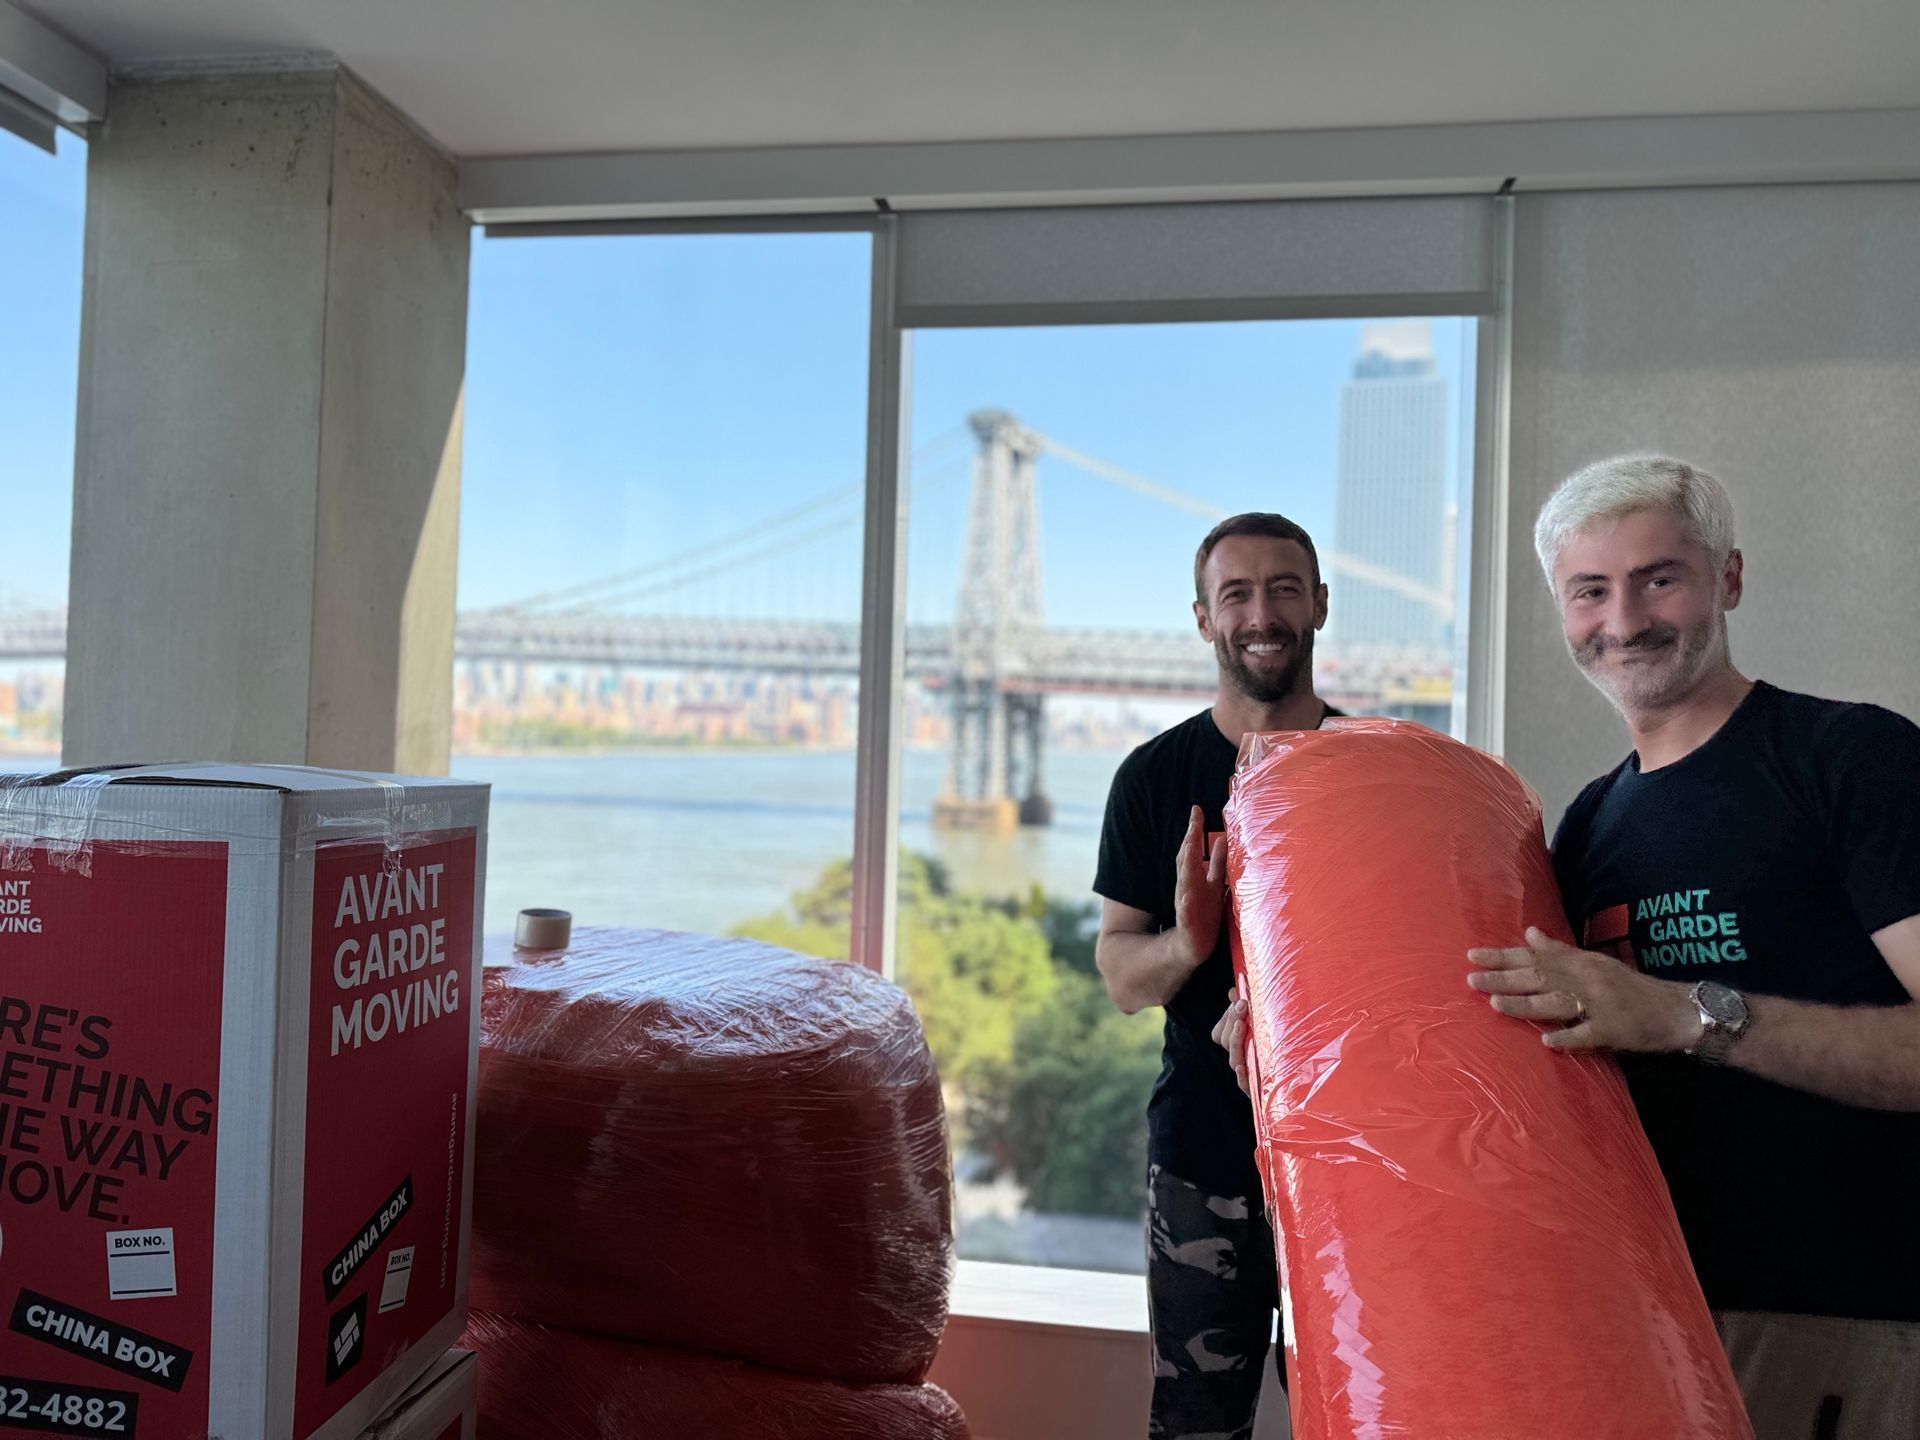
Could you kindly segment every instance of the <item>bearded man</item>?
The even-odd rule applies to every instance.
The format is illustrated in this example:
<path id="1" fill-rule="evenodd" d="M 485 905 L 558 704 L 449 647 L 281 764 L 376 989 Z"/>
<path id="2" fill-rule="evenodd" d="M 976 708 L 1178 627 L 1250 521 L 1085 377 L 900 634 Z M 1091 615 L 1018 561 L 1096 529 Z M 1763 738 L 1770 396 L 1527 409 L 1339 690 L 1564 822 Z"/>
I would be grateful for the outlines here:
<path id="1" fill-rule="evenodd" d="M 1225 924 L 1223 812 L 1241 738 L 1248 732 L 1316 728 L 1332 713 L 1313 690 L 1313 638 L 1326 621 L 1328 594 L 1308 532 L 1278 514 L 1248 513 L 1225 520 L 1206 536 L 1195 555 L 1193 613 L 1200 634 L 1216 651 L 1220 681 L 1213 705 L 1139 747 L 1118 767 L 1107 802 L 1094 889 L 1103 898 L 1096 961 L 1113 1001 L 1128 1014 L 1152 1005 L 1165 1006 L 1163 1064 L 1148 1106 L 1148 1282 L 1153 1348 L 1152 1440 L 1250 1436 L 1278 1299 L 1274 1245 L 1255 1164 L 1252 1110 L 1213 1031 L 1227 1007 L 1234 979 Z"/>

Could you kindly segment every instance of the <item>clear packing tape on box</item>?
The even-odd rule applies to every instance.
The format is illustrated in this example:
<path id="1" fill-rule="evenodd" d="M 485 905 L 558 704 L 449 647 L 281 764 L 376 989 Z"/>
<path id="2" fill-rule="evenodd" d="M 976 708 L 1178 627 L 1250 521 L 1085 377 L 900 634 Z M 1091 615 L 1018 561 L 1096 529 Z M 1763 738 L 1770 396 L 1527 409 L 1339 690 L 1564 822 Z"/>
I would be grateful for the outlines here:
<path id="1" fill-rule="evenodd" d="M 482 1009 L 472 1295 L 475 1308 L 573 1329 L 725 1355 L 794 1372 L 856 1382 L 912 1382 L 924 1377 L 942 1333 L 953 1258 L 947 1133 L 939 1083 L 919 1022 L 902 991 L 865 968 L 790 953 L 758 942 L 653 931 L 583 929 L 565 951 L 517 952 L 515 964 L 487 970 Z"/>
<path id="2" fill-rule="evenodd" d="M 271 774 L 285 771 L 288 790 L 310 788 L 316 776 L 341 781 L 342 814 L 327 814 L 324 807 L 303 818 L 298 833 L 289 837 L 276 829 L 249 837 L 222 830 L 227 842 L 257 840 L 257 854 L 278 851 L 289 839 L 301 850 L 334 843 L 382 843 L 391 871 L 412 837 L 451 828 L 453 807 L 445 800 L 408 799 L 406 785 L 387 775 L 306 767 L 193 762 L 180 764 L 110 766 L 0 775 L 0 874 L 29 872 L 37 865 L 84 876 L 91 874 L 95 846 L 104 839 L 121 849 L 137 851 L 205 838 L 201 830 L 182 827 L 169 806 L 157 802 L 145 816 L 127 797 L 127 788 L 179 786 L 273 788 Z M 121 791 L 110 826 L 103 830 L 100 812 L 103 794 L 109 786 Z M 368 814 L 363 797 L 369 787 L 379 790 L 383 801 L 380 815 Z"/>
<path id="3" fill-rule="evenodd" d="M 1466 984 L 1469 948 L 1520 944 L 1528 925 L 1570 940 L 1542 835 L 1539 799 L 1504 763 L 1417 725 L 1389 720 L 1335 720 L 1320 731 L 1248 735 L 1225 814 L 1236 967 L 1249 1002 L 1259 1167 L 1278 1241 L 1293 1432 L 1301 1440 L 1473 1437 L 1477 1440 L 1747 1440 L 1752 1434 L 1653 1156 L 1616 1065 L 1602 1054 L 1555 1053 L 1540 1042 L 1543 1026 L 1502 1016 Z"/>

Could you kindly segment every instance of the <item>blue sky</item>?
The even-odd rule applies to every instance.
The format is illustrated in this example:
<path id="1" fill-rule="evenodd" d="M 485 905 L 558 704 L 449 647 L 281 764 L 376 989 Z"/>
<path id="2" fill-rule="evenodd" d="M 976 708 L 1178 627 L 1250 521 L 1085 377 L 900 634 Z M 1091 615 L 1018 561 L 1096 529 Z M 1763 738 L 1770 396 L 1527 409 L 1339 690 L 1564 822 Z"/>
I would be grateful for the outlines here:
<path id="1" fill-rule="evenodd" d="M 63 134 L 57 156 L 49 156 L 0 130 L 0 534 L 7 536 L 0 576 L 0 603 L 63 603 L 68 562 L 81 285 L 85 145 Z"/>
<path id="2" fill-rule="evenodd" d="M 864 465 L 869 241 L 841 235 L 489 240 L 476 235 L 472 268 L 460 563 L 461 605 L 498 604 L 633 570 L 632 603 L 684 613 L 850 617 L 857 611 L 859 483 Z M 998 406 L 1075 449 L 1227 509 L 1282 509 L 1332 545 L 1338 397 L 1359 345 L 1360 321 L 923 332 L 912 337 L 909 616 L 923 620 L 950 615 L 965 523 L 971 410 Z M 55 158 L 0 136 L 0 435 L 0 523 L 29 542 L 10 546 L 0 596 L 56 602 L 65 592 L 79 309 L 85 147 L 69 138 Z M 1038 468 L 1048 620 L 1065 625 L 1184 626 L 1191 551 L 1208 522 L 1044 458 Z M 1437 362 L 1456 388 L 1470 326 L 1444 320 L 1433 327 Z M 765 522 L 804 509 L 785 527 Z"/>

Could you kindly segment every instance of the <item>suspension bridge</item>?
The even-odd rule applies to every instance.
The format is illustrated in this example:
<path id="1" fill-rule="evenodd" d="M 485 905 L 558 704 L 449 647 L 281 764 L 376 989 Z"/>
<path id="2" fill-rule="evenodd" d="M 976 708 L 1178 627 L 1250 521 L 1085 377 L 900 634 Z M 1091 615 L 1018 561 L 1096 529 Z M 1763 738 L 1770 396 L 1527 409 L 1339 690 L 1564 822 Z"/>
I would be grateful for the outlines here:
<path id="1" fill-rule="evenodd" d="M 1192 630 L 1089 629 L 1046 625 L 1036 462 L 1045 455 L 1105 482 L 1213 524 L 1226 510 L 1068 447 L 999 410 L 982 410 L 967 419 L 971 436 L 970 483 L 952 621 L 906 625 L 906 679 L 943 698 L 952 724 L 947 794 L 936 804 L 936 824 L 997 829 L 1048 823 L 1052 814 L 1045 781 L 1047 696 L 1211 697 L 1217 680 L 1214 653 Z M 530 667 L 859 677 L 860 639 L 858 620 L 795 620 L 793 599 L 768 596 L 763 608 L 786 616 L 703 614 L 685 604 L 688 593 L 713 592 L 716 576 L 760 571 L 803 545 L 858 533 L 859 484 L 824 493 L 775 517 L 632 569 L 457 615 L 456 663 L 513 675 L 516 692 Z M 1347 647 L 1322 657 L 1316 679 L 1323 695 L 1341 708 L 1435 718 L 1451 687 L 1449 658 L 1430 649 Z M 61 658 L 66 644 L 64 611 L 0 610 L 0 662 Z M 1338 578 L 1390 590 L 1450 619 L 1452 593 L 1339 552 L 1321 551 L 1322 568 Z M 914 481 L 909 504 L 935 483 Z"/>

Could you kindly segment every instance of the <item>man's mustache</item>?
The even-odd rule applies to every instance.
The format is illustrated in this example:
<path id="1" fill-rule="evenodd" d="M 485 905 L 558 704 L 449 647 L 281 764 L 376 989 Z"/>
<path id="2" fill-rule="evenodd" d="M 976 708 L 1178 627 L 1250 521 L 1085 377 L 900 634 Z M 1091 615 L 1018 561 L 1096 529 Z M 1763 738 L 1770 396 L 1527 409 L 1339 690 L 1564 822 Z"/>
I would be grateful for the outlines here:
<path id="1" fill-rule="evenodd" d="M 1620 642 L 1611 641 L 1604 633 L 1597 633 L 1581 645 L 1580 654 L 1587 658 L 1598 659 L 1610 650 L 1635 651 L 1658 649 L 1675 643 L 1680 637 L 1680 630 L 1671 624 L 1657 623 Z"/>
<path id="2" fill-rule="evenodd" d="M 1256 643 L 1280 641 L 1290 644 L 1298 644 L 1299 633 L 1288 627 L 1278 626 L 1264 630 L 1240 632 L 1231 637 L 1234 644 L 1241 645 Z"/>

